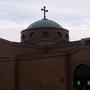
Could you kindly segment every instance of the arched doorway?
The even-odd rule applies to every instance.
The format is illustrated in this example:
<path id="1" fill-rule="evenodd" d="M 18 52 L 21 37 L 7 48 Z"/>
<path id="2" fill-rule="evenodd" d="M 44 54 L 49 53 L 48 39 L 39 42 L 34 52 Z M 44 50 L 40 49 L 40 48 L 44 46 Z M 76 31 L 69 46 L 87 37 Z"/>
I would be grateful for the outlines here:
<path id="1" fill-rule="evenodd" d="M 73 73 L 73 82 L 74 90 L 90 90 L 90 67 L 89 66 L 84 64 L 81 64 L 77 66 Z"/>

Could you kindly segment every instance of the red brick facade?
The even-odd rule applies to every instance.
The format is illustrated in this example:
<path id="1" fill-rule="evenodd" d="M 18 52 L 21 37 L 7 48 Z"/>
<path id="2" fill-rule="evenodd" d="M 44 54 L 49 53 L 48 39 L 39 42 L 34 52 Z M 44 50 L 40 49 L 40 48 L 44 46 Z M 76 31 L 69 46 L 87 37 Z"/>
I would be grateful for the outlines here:
<path id="1" fill-rule="evenodd" d="M 3 39 L 0 39 L 0 90 L 73 90 L 74 86 L 73 85 L 73 73 L 75 69 L 78 65 L 83 64 L 90 65 L 90 45 L 88 44 L 82 43 L 86 41 L 84 40 L 73 42 L 69 42 L 67 39 L 66 41 L 64 36 L 59 41 L 58 37 L 59 38 L 57 34 L 58 31 L 62 32 L 64 35 L 67 34 L 68 34 L 68 31 L 64 29 L 59 30 L 55 29 L 51 30 L 53 28 L 51 28 L 46 30 L 49 32 L 50 32 L 50 36 L 47 38 L 43 38 L 41 29 L 35 30 L 37 29 L 33 30 L 29 31 L 30 30 L 22 31 L 22 34 L 25 34 L 27 37 L 27 42 L 23 42 L 23 40 L 19 43 L 7 41 Z M 33 39 L 28 39 L 31 32 L 32 31 L 37 33 L 33 36 Z M 47 29 L 42 29 L 45 30 Z M 32 41 L 35 40 L 34 42 Z"/>

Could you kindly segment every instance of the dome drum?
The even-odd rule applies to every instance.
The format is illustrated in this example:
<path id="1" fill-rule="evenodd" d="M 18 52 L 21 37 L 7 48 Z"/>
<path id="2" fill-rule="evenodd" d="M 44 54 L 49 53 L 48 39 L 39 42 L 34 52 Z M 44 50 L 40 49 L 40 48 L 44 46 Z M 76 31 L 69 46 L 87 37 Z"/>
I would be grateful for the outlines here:
<path id="1" fill-rule="evenodd" d="M 68 30 L 67 30 L 63 28 L 59 29 L 60 28 L 36 28 L 34 29 L 27 29 L 22 31 L 21 34 L 21 41 L 24 42 L 29 41 L 30 42 L 37 41 L 41 39 L 50 39 L 58 41 L 57 40 L 60 42 L 61 41 L 68 41 L 69 40 L 68 33 L 69 33 Z M 66 36 L 67 36 L 67 37 L 66 38 Z"/>

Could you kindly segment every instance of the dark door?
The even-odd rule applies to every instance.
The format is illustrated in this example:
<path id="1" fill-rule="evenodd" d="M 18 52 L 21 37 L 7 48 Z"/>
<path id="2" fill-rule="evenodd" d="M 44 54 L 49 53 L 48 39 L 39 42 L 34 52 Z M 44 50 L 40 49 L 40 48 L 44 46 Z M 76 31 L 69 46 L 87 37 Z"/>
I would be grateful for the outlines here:
<path id="1" fill-rule="evenodd" d="M 90 67 L 88 65 L 82 64 L 80 65 L 78 65 L 74 71 L 73 74 L 73 82 L 74 90 L 90 90 Z"/>

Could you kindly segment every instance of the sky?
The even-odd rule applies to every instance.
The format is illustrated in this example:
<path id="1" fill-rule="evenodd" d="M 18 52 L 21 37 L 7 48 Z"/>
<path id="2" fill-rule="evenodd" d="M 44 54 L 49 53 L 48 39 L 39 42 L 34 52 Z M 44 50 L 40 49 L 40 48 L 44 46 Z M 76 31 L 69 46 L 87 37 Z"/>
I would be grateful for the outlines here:
<path id="1" fill-rule="evenodd" d="M 80 40 L 84 38 L 89 38 L 90 36 L 90 0 L 0 0 L 0 38 L 2 38 L 11 41 L 20 42 L 21 32 L 23 30 L 27 28 L 30 24 L 43 18 L 43 11 L 42 13 L 41 8 L 43 8 L 45 5 L 49 12 L 47 14 L 47 18 L 56 22 L 62 26 L 64 28 L 68 29 L 69 31 L 70 41 L 75 41 Z"/>

